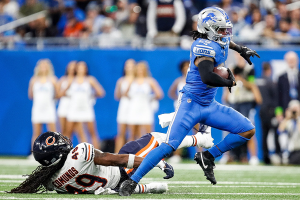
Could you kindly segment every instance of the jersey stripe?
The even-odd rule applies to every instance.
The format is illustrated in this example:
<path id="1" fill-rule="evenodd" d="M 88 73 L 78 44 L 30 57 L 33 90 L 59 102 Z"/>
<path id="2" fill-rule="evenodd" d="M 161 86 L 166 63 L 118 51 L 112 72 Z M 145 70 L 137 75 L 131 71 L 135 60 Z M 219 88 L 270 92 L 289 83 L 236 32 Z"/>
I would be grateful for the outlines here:
<path id="1" fill-rule="evenodd" d="M 155 136 L 152 136 L 150 142 L 143 148 L 138 152 L 134 155 L 144 157 L 152 150 L 158 146 L 158 142 L 157 141 L 154 137 Z M 128 174 L 134 170 L 134 168 L 130 169 L 124 168 L 127 173 Z"/>
<path id="2" fill-rule="evenodd" d="M 91 152 L 91 148 L 89 144 L 88 147 L 88 157 L 87 161 L 89 161 Z"/>
<path id="3" fill-rule="evenodd" d="M 85 160 L 87 160 L 87 147 L 86 143 L 84 143 L 85 147 Z"/>
<path id="4" fill-rule="evenodd" d="M 195 46 L 204 48 L 213 49 L 212 47 L 208 46 L 201 45 L 197 45 Z"/>

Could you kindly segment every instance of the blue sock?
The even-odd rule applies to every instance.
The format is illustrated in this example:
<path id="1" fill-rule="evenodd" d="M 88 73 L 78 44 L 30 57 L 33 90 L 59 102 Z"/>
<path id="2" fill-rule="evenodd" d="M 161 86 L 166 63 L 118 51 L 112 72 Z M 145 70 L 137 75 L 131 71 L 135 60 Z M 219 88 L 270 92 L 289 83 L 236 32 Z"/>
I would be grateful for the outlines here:
<path id="1" fill-rule="evenodd" d="M 240 134 L 234 134 L 230 133 L 219 143 L 208 150 L 213 156 L 215 158 L 222 155 L 223 153 L 239 146 L 243 144 L 249 140 L 251 139 L 248 139 L 239 135 Z"/>
<path id="2" fill-rule="evenodd" d="M 131 177 L 131 179 L 137 183 L 138 183 L 143 176 L 144 176 L 160 162 L 160 160 L 161 160 L 169 155 L 173 150 L 173 148 L 167 144 L 165 143 L 163 143 L 158 147 L 149 152 L 147 156 L 144 159 L 136 171 Z"/>

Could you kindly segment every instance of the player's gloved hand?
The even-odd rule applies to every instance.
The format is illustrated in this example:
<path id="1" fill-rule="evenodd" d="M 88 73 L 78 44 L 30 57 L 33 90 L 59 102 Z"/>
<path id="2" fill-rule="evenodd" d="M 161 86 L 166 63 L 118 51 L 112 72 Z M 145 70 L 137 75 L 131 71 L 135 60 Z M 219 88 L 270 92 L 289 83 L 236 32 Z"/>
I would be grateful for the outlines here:
<path id="1" fill-rule="evenodd" d="M 255 56 L 259 58 L 260 58 L 260 57 L 255 50 L 251 50 L 251 49 L 245 46 L 240 46 L 240 52 L 239 52 L 242 57 L 251 65 L 252 65 L 252 63 L 250 59 L 251 55 L 253 57 Z"/>
<path id="2" fill-rule="evenodd" d="M 174 172 L 173 167 L 169 164 L 167 162 L 163 161 L 165 165 L 163 168 L 160 169 L 166 174 L 166 176 L 162 178 L 166 179 L 169 179 L 173 177 L 174 176 Z"/>
<path id="3" fill-rule="evenodd" d="M 233 74 L 229 68 L 227 68 L 228 73 L 229 75 L 228 74 L 228 79 L 233 81 L 233 86 L 235 86 L 236 84 L 235 78 Z M 232 85 L 231 87 L 228 87 L 230 93 L 231 93 L 231 89 Z"/>

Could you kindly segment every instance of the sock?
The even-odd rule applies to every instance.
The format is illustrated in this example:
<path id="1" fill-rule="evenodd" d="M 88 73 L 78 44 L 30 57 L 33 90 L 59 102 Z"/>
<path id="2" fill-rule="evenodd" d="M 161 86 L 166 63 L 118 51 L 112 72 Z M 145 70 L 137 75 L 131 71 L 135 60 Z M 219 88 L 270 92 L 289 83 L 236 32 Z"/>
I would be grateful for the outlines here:
<path id="1" fill-rule="evenodd" d="M 186 136 L 178 147 L 177 149 L 183 148 L 186 147 L 196 146 L 197 142 L 197 140 L 195 136 Z"/>
<path id="2" fill-rule="evenodd" d="M 136 171 L 131 177 L 131 179 L 137 183 L 138 183 L 143 176 L 144 176 L 152 169 L 164 158 L 168 156 L 173 150 L 173 148 L 167 144 L 165 143 L 163 143 L 158 147 L 149 152 L 147 156 L 144 159 Z"/>
<path id="3" fill-rule="evenodd" d="M 145 193 L 149 192 L 147 190 L 147 185 L 143 184 L 138 184 L 135 189 L 134 192 L 136 194 Z"/>
<path id="4" fill-rule="evenodd" d="M 239 146 L 243 144 L 249 140 L 251 140 L 243 137 L 238 134 L 234 134 L 230 133 L 219 143 L 208 150 L 213 156 L 215 158 L 222 155 L 223 153 Z"/>

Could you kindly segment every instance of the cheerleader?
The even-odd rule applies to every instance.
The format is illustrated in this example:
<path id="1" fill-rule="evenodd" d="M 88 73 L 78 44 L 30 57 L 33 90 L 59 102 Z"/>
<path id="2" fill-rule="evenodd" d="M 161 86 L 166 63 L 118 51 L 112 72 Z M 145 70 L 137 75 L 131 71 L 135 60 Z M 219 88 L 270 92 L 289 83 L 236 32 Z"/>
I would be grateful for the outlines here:
<path id="1" fill-rule="evenodd" d="M 128 120 L 127 122 L 130 126 L 130 141 L 134 140 L 142 136 L 142 132 L 147 133 L 151 133 L 154 121 L 154 113 L 155 111 L 153 107 L 153 101 L 162 99 L 164 95 L 162 90 L 160 86 L 156 80 L 150 76 L 148 68 L 148 64 L 145 62 L 139 62 L 136 66 L 136 74 L 135 78 L 130 85 L 126 94 L 129 97 L 130 101 L 128 115 Z"/>
<path id="2" fill-rule="evenodd" d="M 73 81 L 68 79 L 68 87 L 63 91 L 62 95 L 66 95 L 67 91 L 70 97 L 70 103 L 67 115 L 66 136 L 70 138 L 74 129 L 75 125 L 78 133 L 80 142 L 87 142 L 87 138 L 85 134 L 84 135 L 83 123 L 87 123 L 87 127 L 92 139 L 92 143 L 95 147 L 99 148 L 99 140 L 95 130 L 95 125 L 94 98 L 99 97 L 101 98 L 105 96 L 105 92 L 103 88 L 100 84 L 95 77 L 88 75 L 88 70 L 87 66 L 85 62 L 82 61 L 77 63 L 76 68 L 76 75 Z"/>
<path id="3" fill-rule="evenodd" d="M 55 100 L 58 91 L 56 86 L 57 78 L 55 77 L 53 67 L 51 61 L 48 59 L 42 59 L 38 61 L 34 70 L 34 76 L 30 80 L 28 92 L 29 99 L 33 99 L 32 114 L 31 119 L 33 127 L 32 146 L 35 139 L 39 136 L 42 131 L 42 125 L 47 123 L 47 131 L 56 131 L 56 127 L 55 125 L 56 121 L 56 117 Z"/>
<path id="4" fill-rule="evenodd" d="M 118 134 L 116 139 L 115 152 L 116 153 L 118 153 L 121 148 L 126 142 L 126 131 L 128 127 L 128 123 L 127 122 L 128 118 L 129 106 L 129 99 L 125 94 L 128 89 L 130 84 L 133 80 L 135 76 L 135 62 L 133 59 L 129 59 L 125 62 L 124 69 L 124 76 L 118 79 L 115 89 L 114 95 L 116 100 L 120 100 L 117 114 Z"/>
<path id="5" fill-rule="evenodd" d="M 70 61 L 66 69 L 65 75 L 61 77 L 59 81 L 58 82 L 58 91 L 60 91 L 60 99 L 57 112 L 59 119 L 61 131 L 64 134 L 66 131 L 66 119 L 70 103 L 70 98 L 68 94 L 68 91 L 66 91 L 66 95 L 64 96 L 61 95 L 62 91 L 64 91 L 68 86 L 68 82 L 71 81 L 69 82 L 73 81 L 74 77 L 76 74 L 75 67 L 76 69 L 76 61 Z"/>

